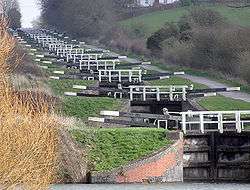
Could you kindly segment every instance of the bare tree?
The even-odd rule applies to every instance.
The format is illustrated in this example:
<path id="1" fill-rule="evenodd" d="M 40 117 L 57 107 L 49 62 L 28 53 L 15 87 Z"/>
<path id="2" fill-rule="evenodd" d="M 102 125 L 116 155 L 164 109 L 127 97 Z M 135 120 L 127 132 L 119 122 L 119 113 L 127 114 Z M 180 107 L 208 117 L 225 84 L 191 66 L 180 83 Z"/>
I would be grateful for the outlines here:
<path id="1" fill-rule="evenodd" d="M 97 37 L 104 33 L 113 23 L 113 5 L 111 0 L 90 0 L 92 1 L 86 0 L 70 0 L 72 1 L 64 0 L 41 0 L 42 14 L 42 18 L 46 23 L 47 25 L 55 27 L 60 30 L 65 31 L 76 37 Z"/>

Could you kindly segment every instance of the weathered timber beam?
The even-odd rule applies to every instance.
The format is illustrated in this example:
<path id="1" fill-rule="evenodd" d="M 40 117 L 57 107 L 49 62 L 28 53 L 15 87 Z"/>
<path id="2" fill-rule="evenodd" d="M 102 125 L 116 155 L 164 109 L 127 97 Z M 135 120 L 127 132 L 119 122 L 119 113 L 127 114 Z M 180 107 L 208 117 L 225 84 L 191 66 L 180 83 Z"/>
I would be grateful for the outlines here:
<path id="1" fill-rule="evenodd" d="M 147 119 L 146 118 L 162 120 L 175 120 L 180 121 L 181 119 L 181 117 L 180 116 L 164 115 L 155 114 L 139 113 L 131 113 L 115 111 L 102 111 L 101 110 L 100 115 L 105 116 L 123 117 L 136 118 L 143 118 Z"/>
<path id="2" fill-rule="evenodd" d="M 89 116 L 88 121 L 90 121 L 102 123 L 106 123 L 115 124 L 129 126 L 148 127 L 146 128 L 155 128 L 158 126 L 150 123 L 140 122 L 139 122 L 124 120 L 107 119 L 107 118 L 90 117 Z"/>
<path id="3" fill-rule="evenodd" d="M 240 91 L 240 87 L 230 87 L 228 88 L 219 88 L 203 89 L 187 90 L 187 92 L 191 94 L 192 93 L 206 93 L 219 92 L 223 92 L 236 91 Z"/>

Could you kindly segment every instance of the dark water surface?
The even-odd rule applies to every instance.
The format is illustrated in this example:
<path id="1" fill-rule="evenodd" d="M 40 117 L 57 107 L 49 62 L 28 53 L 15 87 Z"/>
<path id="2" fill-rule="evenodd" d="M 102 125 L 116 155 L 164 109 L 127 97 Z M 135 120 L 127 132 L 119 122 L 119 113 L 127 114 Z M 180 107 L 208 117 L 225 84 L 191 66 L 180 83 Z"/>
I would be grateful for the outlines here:
<path id="1" fill-rule="evenodd" d="M 250 190 L 250 184 L 217 184 L 197 183 L 180 183 L 176 184 L 168 184 L 148 185 L 57 185 L 51 188 L 51 190 Z"/>

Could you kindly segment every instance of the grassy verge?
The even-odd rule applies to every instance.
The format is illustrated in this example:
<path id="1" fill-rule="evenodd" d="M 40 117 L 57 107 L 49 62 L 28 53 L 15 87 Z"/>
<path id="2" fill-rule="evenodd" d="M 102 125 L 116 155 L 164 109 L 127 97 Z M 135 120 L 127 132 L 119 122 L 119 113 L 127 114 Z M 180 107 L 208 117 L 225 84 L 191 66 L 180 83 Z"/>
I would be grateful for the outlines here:
<path id="1" fill-rule="evenodd" d="M 222 96 L 218 96 L 214 97 L 209 97 L 203 98 L 197 102 L 202 106 L 202 107 L 208 110 L 213 111 L 222 111 L 229 110 L 227 111 L 236 110 L 250 110 L 250 103 L 244 101 L 238 100 L 236 100 Z"/>
<path id="2" fill-rule="evenodd" d="M 94 81 L 77 80 L 68 79 L 64 79 L 62 80 L 48 80 L 48 84 L 53 90 L 56 95 L 64 95 L 64 92 L 76 92 L 80 90 L 77 90 L 73 89 L 73 85 L 77 85 L 88 86 L 94 84 Z"/>
<path id="3" fill-rule="evenodd" d="M 130 128 L 124 128 L 120 129 L 104 129 L 81 131 L 77 130 L 71 131 L 74 138 L 83 145 L 91 148 L 89 155 L 92 164 L 94 162 L 94 171 L 109 171 L 120 166 L 124 165 L 130 161 L 138 159 L 151 153 L 163 147 L 171 144 L 171 141 L 165 138 L 165 130 L 161 129 L 152 129 Z"/>
<path id="4" fill-rule="evenodd" d="M 85 85 L 87 86 L 93 84 L 93 81 L 91 81 L 64 79 L 66 80 L 50 80 L 49 79 L 48 84 L 57 96 L 62 96 L 62 103 L 60 107 L 60 112 L 61 110 L 63 115 L 64 114 L 68 116 L 73 116 L 79 118 L 85 119 L 90 116 L 94 116 L 98 115 L 101 110 L 115 110 L 120 108 L 122 104 L 122 100 L 116 100 L 111 98 L 101 97 L 67 97 L 63 96 L 64 92 L 76 92 L 80 90 L 76 90 L 72 89 L 73 84 L 74 85 Z"/>

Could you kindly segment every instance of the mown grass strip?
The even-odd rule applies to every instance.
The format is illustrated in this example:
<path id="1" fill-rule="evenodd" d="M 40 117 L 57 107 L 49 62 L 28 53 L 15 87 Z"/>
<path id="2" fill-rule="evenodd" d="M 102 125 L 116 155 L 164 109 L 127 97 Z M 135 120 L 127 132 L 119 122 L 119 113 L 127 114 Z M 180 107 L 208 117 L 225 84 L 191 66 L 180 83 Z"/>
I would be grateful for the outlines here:
<path id="1" fill-rule="evenodd" d="M 203 98 L 197 102 L 202 106 L 202 107 L 208 110 L 213 111 L 221 111 L 246 110 L 250 110 L 250 103 L 241 100 L 237 100 L 230 98 L 229 98 L 222 96 L 217 96 L 215 97 L 209 97 Z"/>
<path id="2" fill-rule="evenodd" d="M 94 81 L 74 80 L 68 79 L 64 79 L 66 80 L 48 80 L 48 84 L 57 96 L 61 96 L 61 104 L 59 107 L 59 111 L 61 111 L 61 114 L 68 116 L 86 119 L 91 116 L 97 116 L 101 110 L 116 110 L 120 109 L 122 105 L 122 101 L 110 98 L 104 97 L 68 97 L 64 96 L 64 92 L 78 92 L 80 91 L 76 89 L 72 89 L 73 85 L 77 85 L 88 86 L 94 84 Z"/>

